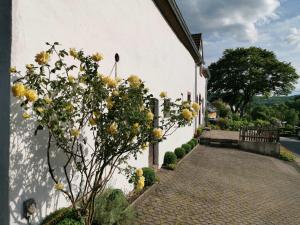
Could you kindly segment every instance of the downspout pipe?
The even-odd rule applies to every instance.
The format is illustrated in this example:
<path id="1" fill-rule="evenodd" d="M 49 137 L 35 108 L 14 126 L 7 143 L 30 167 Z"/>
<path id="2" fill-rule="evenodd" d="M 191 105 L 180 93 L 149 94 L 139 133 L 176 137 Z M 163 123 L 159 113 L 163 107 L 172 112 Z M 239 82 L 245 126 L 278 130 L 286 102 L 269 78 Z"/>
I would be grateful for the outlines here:
<path id="1" fill-rule="evenodd" d="M 198 92 L 197 88 L 198 90 L 197 83 L 197 73 L 198 65 L 199 64 L 195 63 L 195 83 L 194 87 L 195 89 L 195 93 L 193 94 L 195 94 L 194 98 L 195 96 L 194 100 L 195 98 L 195 102 L 197 102 L 197 94 Z M 198 132 L 197 131 L 197 117 L 195 117 L 194 122 L 194 133 Z"/>
<path id="2" fill-rule="evenodd" d="M 0 178 L 0 225 L 8 225 L 9 223 L 10 212 L 9 207 L 9 161 L 10 139 L 10 77 L 9 71 L 11 59 L 12 26 L 12 0 L 0 0 L 0 44 L 1 48 L 0 53 L 0 101 L 1 108 L 0 113 Z"/>

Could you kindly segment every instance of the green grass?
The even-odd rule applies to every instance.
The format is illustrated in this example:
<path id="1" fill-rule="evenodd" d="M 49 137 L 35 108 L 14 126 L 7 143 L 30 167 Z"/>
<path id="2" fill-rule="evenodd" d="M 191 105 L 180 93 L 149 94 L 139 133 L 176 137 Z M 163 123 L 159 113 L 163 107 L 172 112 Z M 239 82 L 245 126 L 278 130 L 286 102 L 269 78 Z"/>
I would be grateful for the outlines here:
<path id="1" fill-rule="evenodd" d="M 295 161 L 296 157 L 293 153 L 286 148 L 282 146 L 280 148 L 280 153 L 279 158 L 285 161 L 287 161 L 291 162 Z"/>

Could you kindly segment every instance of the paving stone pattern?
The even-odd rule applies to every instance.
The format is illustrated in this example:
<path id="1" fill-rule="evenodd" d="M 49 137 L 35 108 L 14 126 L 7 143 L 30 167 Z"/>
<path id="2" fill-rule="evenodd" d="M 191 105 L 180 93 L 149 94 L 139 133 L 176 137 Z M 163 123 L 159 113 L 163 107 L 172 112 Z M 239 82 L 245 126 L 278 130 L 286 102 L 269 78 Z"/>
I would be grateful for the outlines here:
<path id="1" fill-rule="evenodd" d="M 232 131 L 216 130 L 213 130 L 209 131 L 205 131 L 201 136 L 201 137 L 206 138 L 221 139 L 238 140 L 239 138 L 239 132 L 237 131 Z"/>
<path id="2" fill-rule="evenodd" d="M 215 148 L 204 146 L 200 146 L 187 156 L 175 171 L 159 171 L 160 183 L 152 188 L 146 195 L 141 197 L 135 204 L 138 213 L 137 224 L 154 225 L 183 225 L 210 224 L 217 225 L 221 224 L 240 225 L 248 224 L 253 225 L 273 224 L 282 225 L 300 225 L 300 174 L 295 168 L 284 162 L 271 157 L 231 149 Z"/>

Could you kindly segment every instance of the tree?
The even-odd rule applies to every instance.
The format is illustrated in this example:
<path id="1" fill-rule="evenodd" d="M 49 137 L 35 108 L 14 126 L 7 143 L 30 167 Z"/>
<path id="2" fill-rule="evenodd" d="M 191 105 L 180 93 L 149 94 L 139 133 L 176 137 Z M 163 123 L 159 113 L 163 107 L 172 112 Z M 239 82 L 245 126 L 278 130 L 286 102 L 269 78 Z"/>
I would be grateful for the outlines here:
<path id="1" fill-rule="evenodd" d="M 251 47 L 249 48 L 243 48 L 229 49 L 225 50 L 222 57 L 217 62 L 210 64 L 209 69 L 211 74 L 211 78 L 208 84 L 208 92 L 211 100 L 221 99 L 226 103 L 228 103 L 233 113 L 239 112 L 241 117 L 243 116 L 246 108 L 252 100 L 255 95 L 287 95 L 294 89 L 294 85 L 299 77 L 294 67 L 289 63 L 279 61 L 273 52 L 263 49 L 255 47 Z"/>
<path id="2" fill-rule="evenodd" d="M 229 116 L 230 112 L 230 110 L 228 106 L 221 100 L 214 100 L 216 101 L 212 102 L 212 104 L 215 108 L 216 107 L 217 110 L 220 117 L 225 118 Z"/>
<path id="3" fill-rule="evenodd" d="M 91 55 L 86 55 L 82 52 L 71 48 L 69 52 L 57 49 L 58 43 L 53 43 L 47 51 L 43 51 L 36 55 L 34 64 L 28 64 L 24 75 L 15 68 L 11 68 L 11 73 L 15 77 L 12 88 L 13 95 L 17 98 L 23 112 L 23 118 L 37 124 L 35 134 L 40 130 L 44 129 L 48 131 L 48 143 L 46 151 L 38 149 L 46 153 L 48 168 L 56 190 L 62 192 L 67 199 L 71 202 L 72 206 L 85 221 L 85 225 L 91 225 L 94 213 L 95 201 L 96 196 L 102 193 L 115 170 L 127 171 L 125 167 L 129 158 L 137 156 L 147 144 L 161 141 L 180 127 L 190 125 L 193 119 L 198 113 L 200 106 L 196 103 L 191 104 L 177 99 L 173 102 L 169 99 L 169 107 L 163 111 L 169 110 L 168 117 L 160 118 L 155 118 L 151 110 L 153 103 L 153 96 L 138 76 L 132 75 L 125 79 L 114 78 L 101 74 L 99 70 L 103 56 L 98 53 Z M 54 154 L 60 154 L 64 164 L 62 168 L 53 165 L 53 158 Z M 139 180 L 136 185 L 136 189 L 143 189 L 145 177 L 139 176 Z M 154 119 L 160 119 L 160 124 L 154 128 Z M 161 97 L 166 99 L 166 93 L 162 93 Z M 63 171 L 63 175 L 59 175 L 58 171 Z"/>

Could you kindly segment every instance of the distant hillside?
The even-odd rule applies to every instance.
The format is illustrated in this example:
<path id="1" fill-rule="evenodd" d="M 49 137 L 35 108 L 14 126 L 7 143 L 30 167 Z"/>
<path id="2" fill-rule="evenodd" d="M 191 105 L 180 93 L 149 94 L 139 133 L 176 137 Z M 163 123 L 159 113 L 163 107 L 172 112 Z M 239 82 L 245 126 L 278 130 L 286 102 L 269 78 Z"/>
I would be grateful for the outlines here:
<path id="1" fill-rule="evenodd" d="M 253 103 L 257 104 L 261 104 L 270 105 L 278 104 L 293 100 L 296 98 L 300 98 L 300 95 L 295 95 L 293 96 L 275 96 L 267 98 L 263 96 L 255 96 L 253 102 Z"/>

